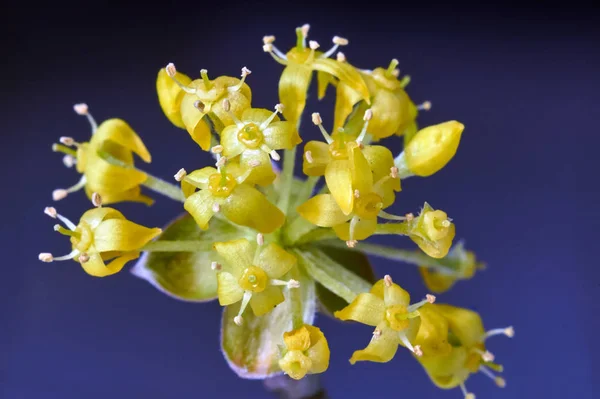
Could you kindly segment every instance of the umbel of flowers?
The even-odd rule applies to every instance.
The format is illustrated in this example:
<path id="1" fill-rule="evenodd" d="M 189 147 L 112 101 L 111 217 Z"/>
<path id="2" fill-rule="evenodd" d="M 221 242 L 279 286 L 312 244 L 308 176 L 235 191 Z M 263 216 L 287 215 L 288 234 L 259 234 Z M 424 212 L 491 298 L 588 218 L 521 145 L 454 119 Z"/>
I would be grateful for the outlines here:
<path id="1" fill-rule="evenodd" d="M 214 160 L 208 165 L 172 165 L 177 184 L 169 183 L 135 167 L 133 154 L 150 163 L 151 155 L 136 132 L 122 119 L 109 119 L 98 125 L 85 104 L 75 105 L 75 111 L 88 119 L 93 131 L 88 141 L 63 136 L 52 150 L 64 153 L 63 162 L 82 176 L 74 187 L 54 190 L 53 197 L 56 202 L 83 188 L 94 205 L 75 224 L 49 206 L 44 213 L 64 223 L 53 228 L 70 239 L 71 253 L 62 257 L 43 252 L 38 258 L 43 261 L 74 260 L 91 276 L 104 277 L 121 271 L 126 263 L 143 255 L 132 271 L 169 295 L 182 300 L 201 301 L 216 299 L 224 307 L 221 344 L 225 358 L 237 375 L 247 378 L 265 378 L 284 373 L 295 380 L 328 370 L 330 351 L 325 332 L 313 325 L 316 305 L 339 320 L 363 323 L 375 328 L 365 348 L 353 352 L 349 362 L 389 362 L 402 347 L 421 364 L 435 385 L 445 389 L 460 387 L 465 398 L 475 397 L 466 389 L 466 380 L 474 373 L 485 374 L 503 388 L 502 368 L 487 349 L 485 340 L 496 335 L 514 336 L 512 327 L 485 331 L 477 312 L 438 303 L 431 293 L 416 301 L 388 275 L 376 282 L 365 254 L 378 256 L 417 265 L 430 292 L 443 293 L 458 281 L 469 279 L 484 266 L 459 242 L 454 244 L 456 226 L 447 213 L 425 202 L 422 209 L 397 212 L 404 180 L 414 176 L 429 177 L 447 165 L 457 152 L 464 125 L 457 121 L 446 121 L 418 129 L 418 112 L 432 108 L 428 101 L 416 106 L 406 91 L 410 78 L 400 74 L 396 58 L 386 67 L 357 68 L 337 49 L 350 43 L 347 39 L 335 36 L 332 47 L 324 52 L 316 41 L 308 40 L 309 25 L 296 28 L 296 44 L 286 52 L 277 49 L 274 36 L 263 37 L 263 50 L 284 67 L 279 82 L 279 103 L 270 110 L 253 105 L 249 69 L 243 66 L 240 77 L 224 76 L 211 77 L 204 68 L 196 79 L 179 72 L 172 62 L 159 70 L 156 85 L 159 104 L 171 124 L 186 131 L 194 142 Z M 142 189 L 149 189 L 180 202 L 186 213 L 161 230 L 132 223 L 120 211 L 102 205 L 131 201 L 153 204 Z M 301 125 L 311 80 L 316 73 L 319 99 L 325 96 L 329 87 L 335 88 L 336 101 L 331 131 L 326 128 L 320 113 L 312 111 L 309 124 Z M 369 243 L 375 235 L 397 235 L 409 237 L 419 249 L 406 250 Z M 382 140 L 393 135 L 405 138 L 402 151 L 388 145 Z M 295 177 L 296 152 L 300 148 L 304 178 Z M 322 138 L 303 142 L 303 135 L 314 133 Z"/>

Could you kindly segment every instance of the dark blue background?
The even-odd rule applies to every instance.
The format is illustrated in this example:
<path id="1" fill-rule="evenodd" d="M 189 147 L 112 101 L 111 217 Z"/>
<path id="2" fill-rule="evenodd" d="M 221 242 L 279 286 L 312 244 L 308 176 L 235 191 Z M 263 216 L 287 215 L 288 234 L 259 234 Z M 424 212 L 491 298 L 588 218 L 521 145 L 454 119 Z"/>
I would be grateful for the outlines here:
<path id="1" fill-rule="evenodd" d="M 386 65 L 393 56 L 400 60 L 400 68 L 414 77 L 409 90 L 415 101 L 432 100 L 434 108 L 422 118 L 423 125 L 457 118 L 467 126 L 460 149 L 451 164 L 432 178 L 407 180 L 393 210 L 401 213 L 417 210 L 424 200 L 447 211 L 457 224 L 458 234 L 490 267 L 469 282 L 461 283 L 439 300 L 479 310 L 487 328 L 515 325 L 515 339 L 496 338 L 488 345 L 505 367 L 508 387 L 501 391 L 482 375 L 471 377 L 467 386 L 481 398 L 593 398 L 598 350 L 598 210 L 599 82 L 598 19 L 593 9 L 569 4 L 560 9 L 502 5 L 452 6 L 401 4 L 390 6 L 368 3 L 359 8 L 297 2 L 277 5 L 197 2 L 193 4 L 114 7 L 105 2 L 83 2 L 77 6 L 42 9 L 14 4 L 2 12 L 1 162 L 2 198 L 0 304 L 0 396 L 4 398 L 217 398 L 266 397 L 260 382 L 238 380 L 221 356 L 218 346 L 220 309 L 216 303 L 200 305 L 177 302 L 126 272 L 107 279 L 93 279 L 72 263 L 41 264 L 36 258 L 39 251 L 68 252 L 66 240 L 51 231 L 53 223 L 41 211 L 51 203 L 51 189 L 72 184 L 77 178 L 49 148 L 61 134 L 83 140 L 90 134 L 85 120 L 72 112 L 71 105 L 85 100 L 98 121 L 111 117 L 124 117 L 142 137 L 155 158 L 148 171 L 168 179 L 181 167 L 195 169 L 208 161 L 184 132 L 173 127 L 159 110 L 154 87 L 156 71 L 170 61 L 192 76 L 205 67 L 211 75 L 237 75 L 242 65 L 252 69 L 253 106 L 271 108 L 277 101 L 277 78 L 282 68 L 260 49 L 263 34 L 276 34 L 281 49 L 294 43 L 294 27 L 309 21 L 312 25 L 311 37 L 326 46 L 333 34 L 349 37 L 351 44 L 344 50 L 350 61 L 364 68 Z M 387 365 L 364 363 L 351 367 L 346 359 L 369 340 L 370 329 L 356 324 L 342 324 L 321 316 L 318 320 L 333 350 L 330 369 L 323 378 L 332 398 L 461 398 L 461 392 L 436 390 L 416 362 L 403 350 Z M 182 210 L 180 205 L 160 197 L 153 208 L 128 204 L 118 206 L 131 220 L 160 226 Z M 414 267 L 376 260 L 377 273 L 390 273 L 417 298 L 426 292 Z M 80 194 L 58 204 L 59 211 L 75 220 L 89 204 Z M 331 100 L 319 104 L 313 100 L 306 111 L 319 111 L 331 118 Z M 317 130 L 306 124 L 304 138 L 317 137 Z M 410 247 L 408 240 L 398 239 L 398 245 Z"/>

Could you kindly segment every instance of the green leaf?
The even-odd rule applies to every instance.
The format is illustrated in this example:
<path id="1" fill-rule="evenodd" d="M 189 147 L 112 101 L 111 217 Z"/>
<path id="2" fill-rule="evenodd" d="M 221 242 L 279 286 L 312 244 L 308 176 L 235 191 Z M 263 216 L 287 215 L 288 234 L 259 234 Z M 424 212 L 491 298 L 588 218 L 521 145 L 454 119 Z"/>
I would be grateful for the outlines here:
<path id="1" fill-rule="evenodd" d="M 216 274 L 211 268 L 211 261 L 219 261 L 217 253 L 211 250 L 203 252 L 145 252 L 141 258 L 131 270 L 132 274 L 147 281 L 164 293 L 176 299 L 195 302 L 203 302 L 217 298 L 217 287 Z M 157 241 L 198 240 L 199 247 L 205 244 L 207 248 L 211 248 L 213 242 L 240 238 L 241 234 L 237 228 L 216 218 L 211 219 L 210 231 L 202 231 L 197 225 L 192 217 L 186 213 L 165 227 L 163 233 L 158 237 Z"/>
<path id="2" fill-rule="evenodd" d="M 322 246 L 320 250 L 333 260 L 370 283 L 375 283 L 376 279 L 373 269 L 367 256 L 360 252 L 339 248 Z M 318 282 L 316 286 L 316 291 L 320 306 L 319 310 L 326 315 L 333 317 L 333 313 L 340 310 L 349 304 L 346 301 L 330 291 Z"/>
<path id="3" fill-rule="evenodd" d="M 221 348 L 225 358 L 232 369 L 239 377 L 247 379 L 264 379 L 281 373 L 278 363 L 280 356 L 280 347 L 284 345 L 283 340 L 283 333 L 292 330 L 292 306 L 288 289 L 284 289 L 285 300 L 269 313 L 259 317 L 254 316 L 251 309 L 247 309 L 243 316 L 243 322 L 241 326 L 236 325 L 233 320 L 238 313 L 240 307 L 239 303 L 226 307 L 223 312 L 221 335 Z M 294 290 L 301 290 L 303 309 L 303 318 L 305 324 L 313 324 L 316 309 L 315 300 L 315 286 L 313 280 L 302 274 L 299 279 L 301 287 Z"/>

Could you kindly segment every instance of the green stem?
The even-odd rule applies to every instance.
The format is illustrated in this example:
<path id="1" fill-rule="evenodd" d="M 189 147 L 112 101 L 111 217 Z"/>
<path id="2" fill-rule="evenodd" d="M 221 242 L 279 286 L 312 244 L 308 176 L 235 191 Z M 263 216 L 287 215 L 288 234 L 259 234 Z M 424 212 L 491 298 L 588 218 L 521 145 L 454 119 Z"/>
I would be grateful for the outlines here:
<path id="1" fill-rule="evenodd" d="M 330 228 L 317 228 L 319 229 L 314 229 L 300 237 L 296 242 L 295 240 L 295 245 L 297 246 L 305 244 L 316 241 L 320 241 L 338 238 L 334 230 Z"/>
<path id="2" fill-rule="evenodd" d="M 186 240 L 168 241 L 170 240 L 157 240 L 159 241 L 150 242 L 140 249 L 141 251 L 152 252 L 207 252 L 212 250 L 212 241 Z"/>
<path id="3" fill-rule="evenodd" d="M 401 223 L 394 223 L 378 224 L 374 235 L 409 235 L 410 226 L 406 221 Z"/>
<path id="4" fill-rule="evenodd" d="M 284 155 L 283 169 L 281 173 L 281 190 L 279 199 L 278 203 L 278 207 L 287 215 L 290 202 L 291 189 L 293 184 L 295 163 L 296 153 L 296 146 L 292 150 L 285 150 Z"/>
<path id="5" fill-rule="evenodd" d="M 300 267 L 303 267 L 307 274 L 326 288 L 349 303 L 353 301 L 358 294 L 369 291 L 371 284 L 333 260 L 319 250 L 311 247 L 304 249 L 294 249 L 293 252 L 297 255 Z"/>
<path id="6" fill-rule="evenodd" d="M 304 323 L 303 312 L 303 308 L 302 293 L 300 288 L 296 288 L 289 289 L 291 304 L 293 329 L 301 328 Z M 297 281 L 301 281 L 300 275 L 300 271 L 297 266 L 291 269 L 289 273 L 291 278 Z"/>
<path id="7" fill-rule="evenodd" d="M 405 153 L 403 150 L 394 160 L 394 164 L 398 169 L 398 173 L 401 180 L 410 177 L 415 175 L 409 170 L 406 160 Z"/>

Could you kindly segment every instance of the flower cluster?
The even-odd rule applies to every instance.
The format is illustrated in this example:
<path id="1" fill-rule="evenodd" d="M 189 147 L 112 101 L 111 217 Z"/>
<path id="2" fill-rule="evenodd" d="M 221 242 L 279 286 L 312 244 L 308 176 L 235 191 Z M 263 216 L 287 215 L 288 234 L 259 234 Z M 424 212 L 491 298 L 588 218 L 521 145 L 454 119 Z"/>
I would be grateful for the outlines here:
<path id="1" fill-rule="evenodd" d="M 204 68 L 196 80 L 178 71 L 172 62 L 159 70 L 156 83 L 158 101 L 169 122 L 185 131 L 215 163 L 189 172 L 181 167 L 174 176 L 177 184 L 169 183 L 135 167 L 133 154 L 150 163 L 150 154 L 137 134 L 121 119 L 109 119 L 98 126 L 84 104 L 75 105 L 76 112 L 87 117 L 93 129 L 90 141 L 82 143 L 63 136 L 53 150 L 65 153 L 64 164 L 75 167 L 82 176 L 78 185 L 52 193 L 56 201 L 83 187 L 96 207 L 84 213 L 77 226 L 49 207 L 45 213 L 65 223 L 54 230 L 70 237 L 72 252 L 62 258 L 40 253 L 41 261 L 75 259 L 90 276 L 105 276 L 119 272 L 127 262 L 146 252 L 134 272 L 176 298 L 215 298 L 224 309 L 221 344 L 227 361 L 241 377 L 264 378 L 283 372 L 295 380 L 328 369 L 330 352 L 325 333 L 313 325 L 316 300 L 339 320 L 360 322 L 375 327 L 369 345 L 353 353 L 349 361 L 389 362 L 402 345 L 418 359 L 435 384 L 444 389 L 459 387 L 470 397 L 464 384 L 470 374 L 481 371 L 503 386 L 505 381 L 491 371 L 502 371 L 484 345 L 485 338 L 501 333 L 512 337 L 513 329 L 484 331 L 477 313 L 447 305 L 434 304 L 436 298 L 428 293 L 424 299 L 411 304 L 409 293 L 387 277 L 375 282 L 368 262 L 362 274 L 355 269 L 360 252 L 399 260 L 419 266 L 426 285 L 434 293 L 446 292 L 457 280 L 469 279 L 481 265 L 461 243 L 454 245 L 455 225 L 447 213 L 426 203 L 418 212 L 393 213 L 404 180 L 412 176 L 430 177 L 449 163 L 456 153 L 465 125 L 453 120 L 418 129 L 418 112 L 431 109 L 431 103 L 415 104 L 406 91 L 410 78 L 399 73 L 397 60 L 371 70 L 356 68 L 338 49 L 350 41 L 335 35 L 332 48 L 323 52 L 318 42 L 308 39 L 309 25 L 296 28 L 296 45 L 285 53 L 277 49 L 274 36 L 263 37 L 263 50 L 285 67 L 279 80 L 279 102 L 272 110 L 254 107 L 247 79 L 251 71 L 243 66 L 240 77 L 221 76 L 211 79 Z M 187 215 L 166 227 L 165 232 L 131 223 L 118 211 L 101 205 L 133 200 L 151 205 L 153 200 L 140 192 L 142 186 L 181 202 Z M 318 97 L 323 99 L 330 85 L 335 88 L 336 100 L 331 131 L 325 128 L 320 112 L 312 113 L 313 132 L 320 131 L 321 140 L 310 140 L 301 147 L 303 180 L 294 176 L 296 152 L 302 140 L 299 130 L 313 73 L 317 73 Z M 409 251 L 363 242 L 376 234 L 408 236 L 420 249 Z M 381 141 L 391 136 L 404 136 L 404 148 L 400 152 Z M 162 253 L 161 263 L 154 262 L 153 253 Z"/>

